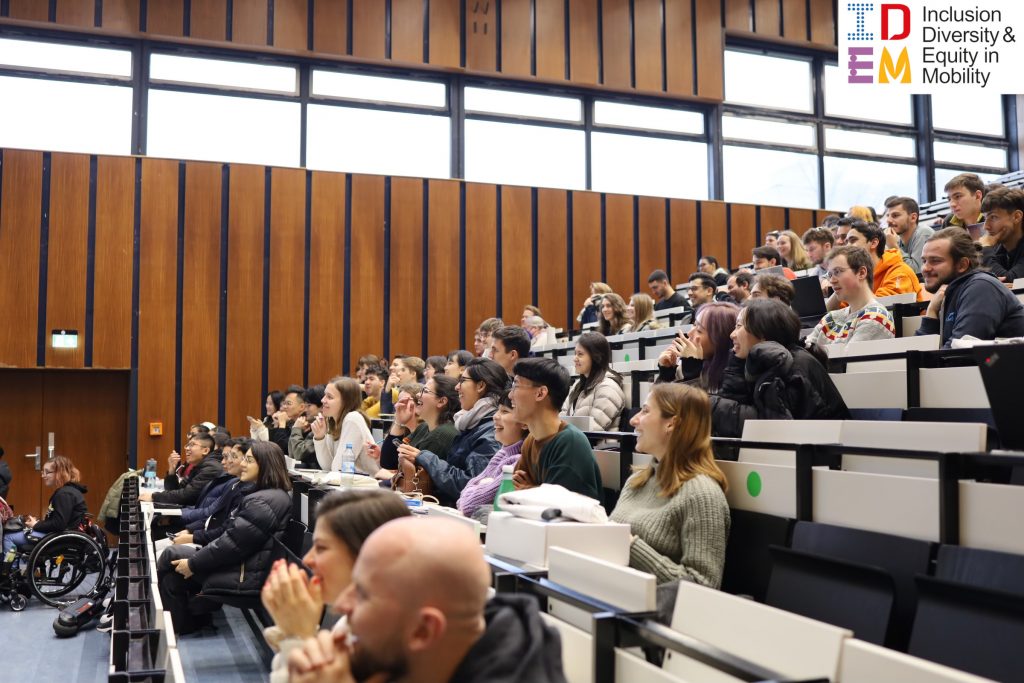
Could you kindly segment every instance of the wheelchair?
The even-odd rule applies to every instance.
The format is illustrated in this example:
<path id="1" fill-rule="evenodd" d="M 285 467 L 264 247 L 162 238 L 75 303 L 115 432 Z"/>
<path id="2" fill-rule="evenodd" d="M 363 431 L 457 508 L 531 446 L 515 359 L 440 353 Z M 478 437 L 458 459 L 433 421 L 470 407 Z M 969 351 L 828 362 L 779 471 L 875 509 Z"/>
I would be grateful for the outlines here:
<path id="1" fill-rule="evenodd" d="M 8 603 L 13 611 L 20 611 L 26 608 L 29 597 L 34 596 L 49 606 L 61 608 L 85 597 L 91 597 L 105 593 L 113 582 L 117 551 L 108 550 L 104 532 L 88 516 L 86 521 L 76 529 L 51 533 L 18 550 L 13 562 L 4 562 L 0 572 L 0 604 Z"/>

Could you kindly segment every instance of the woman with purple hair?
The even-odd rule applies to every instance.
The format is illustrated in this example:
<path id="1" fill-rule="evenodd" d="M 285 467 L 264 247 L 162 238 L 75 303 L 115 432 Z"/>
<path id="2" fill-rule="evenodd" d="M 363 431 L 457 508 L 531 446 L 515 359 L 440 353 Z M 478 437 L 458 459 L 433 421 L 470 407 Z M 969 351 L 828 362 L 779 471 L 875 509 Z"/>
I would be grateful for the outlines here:
<path id="1" fill-rule="evenodd" d="M 736 362 L 731 351 L 733 344 L 730 335 L 734 329 L 739 308 L 736 304 L 725 302 L 709 302 L 699 307 L 692 329 L 687 333 L 680 332 L 669 347 L 658 357 L 659 374 L 657 382 L 679 381 L 696 384 L 712 395 L 720 391 L 726 367 L 731 362 Z"/>

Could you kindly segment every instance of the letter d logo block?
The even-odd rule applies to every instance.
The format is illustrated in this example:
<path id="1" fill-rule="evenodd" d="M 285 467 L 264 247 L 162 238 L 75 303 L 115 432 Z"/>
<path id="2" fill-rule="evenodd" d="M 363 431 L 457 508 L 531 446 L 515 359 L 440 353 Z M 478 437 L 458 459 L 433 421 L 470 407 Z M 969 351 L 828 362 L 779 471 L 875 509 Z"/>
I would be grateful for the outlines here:
<path id="1" fill-rule="evenodd" d="M 905 5 L 901 4 L 882 4 L 881 8 L 882 18 L 882 40 L 902 40 L 908 37 L 911 29 L 910 12 L 909 8 Z M 890 35 L 889 23 L 890 11 L 897 11 L 901 14 L 902 22 L 901 32 L 897 35 Z"/>
<path id="2" fill-rule="evenodd" d="M 887 48 L 883 48 L 880 60 L 878 80 L 879 83 L 889 83 L 891 78 L 901 83 L 911 83 L 911 73 L 909 55 L 905 46 L 900 53 L 894 67 L 892 58 Z"/>

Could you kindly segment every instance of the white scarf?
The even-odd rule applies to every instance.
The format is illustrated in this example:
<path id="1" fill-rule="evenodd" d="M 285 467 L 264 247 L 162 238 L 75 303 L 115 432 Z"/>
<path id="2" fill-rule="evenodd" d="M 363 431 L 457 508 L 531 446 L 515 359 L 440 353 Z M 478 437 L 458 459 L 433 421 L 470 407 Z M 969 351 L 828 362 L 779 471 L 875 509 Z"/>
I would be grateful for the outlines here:
<path id="1" fill-rule="evenodd" d="M 471 409 L 457 412 L 454 418 L 454 423 L 457 429 L 461 432 L 466 432 L 472 430 L 483 420 L 492 416 L 497 410 L 495 399 L 490 397 L 486 397 L 478 400 Z"/>

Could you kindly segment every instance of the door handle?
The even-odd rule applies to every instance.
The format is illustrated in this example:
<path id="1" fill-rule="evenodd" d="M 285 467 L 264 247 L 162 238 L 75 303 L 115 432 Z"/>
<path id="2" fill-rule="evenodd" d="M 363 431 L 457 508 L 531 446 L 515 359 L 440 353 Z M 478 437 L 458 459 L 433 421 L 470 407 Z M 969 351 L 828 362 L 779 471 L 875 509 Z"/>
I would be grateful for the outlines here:
<path id="1" fill-rule="evenodd" d="M 55 434 L 52 432 L 48 432 L 48 460 L 52 460 L 54 458 L 55 446 Z"/>
<path id="2" fill-rule="evenodd" d="M 30 458 L 35 458 L 35 470 L 40 472 L 41 468 L 41 447 L 37 446 L 34 453 L 27 454 L 23 457 Z"/>

